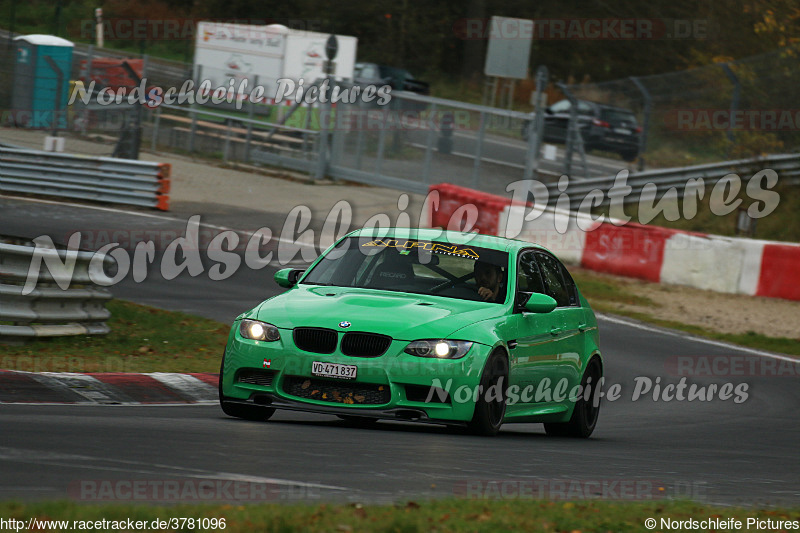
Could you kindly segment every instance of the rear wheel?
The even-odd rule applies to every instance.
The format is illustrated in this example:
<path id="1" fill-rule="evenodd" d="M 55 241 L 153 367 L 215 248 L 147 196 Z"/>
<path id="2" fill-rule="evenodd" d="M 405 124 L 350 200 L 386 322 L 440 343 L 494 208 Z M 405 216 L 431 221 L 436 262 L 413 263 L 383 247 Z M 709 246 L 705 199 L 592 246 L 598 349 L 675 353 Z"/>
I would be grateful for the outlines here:
<path id="1" fill-rule="evenodd" d="M 508 377 L 508 363 L 504 354 L 500 351 L 495 351 L 490 356 L 484 368 L 480 383 L 479 396 L 477 400 L 473 417 L 467 428 L 473 433 L 488 436 L 497 435 L 502 424 L 506 408 L 506 396 Z"/>
<path id="2" fill-rule="evenodd" d="M 624 161 L 628 162 L 632 162 L 635 161 L 638 156 L 638 152 L 636 151 L 624 151 L 626 152 L 621 152 L 620 155 Z"/>
<path id="3" fill-rule="evenodd" d="M 582 387 L 585 391 L 588 384 L 591 388 L 591 393 L 588 400 L 585 400 L 583 394 L 576 403 L 569 421 L 565 423 L 544 423 L 546 434 L 553 436 L 561 436 L 581 438 L 588 438 L 594 430 L 598 419 L 600 406 L 599 397 L 596 406 L 594 402 L 594 392 L 602 377 L 602 369 L 598 358 L 593 358 L 588 364 L 581 382 Z"/>
<path id="4" fill-rule="evenodd" d="M 274 414 L 275 410 L 274 408 L 263 407 L 254 405 L 245 405 L 228 401 L 224 398 L 222 386 L 224 367 L 224 356 L 220 367 L 218 386 L 218 394 L 220 406 L 223 412 L 229 416 L 254 421 L 266 421 Z"/>

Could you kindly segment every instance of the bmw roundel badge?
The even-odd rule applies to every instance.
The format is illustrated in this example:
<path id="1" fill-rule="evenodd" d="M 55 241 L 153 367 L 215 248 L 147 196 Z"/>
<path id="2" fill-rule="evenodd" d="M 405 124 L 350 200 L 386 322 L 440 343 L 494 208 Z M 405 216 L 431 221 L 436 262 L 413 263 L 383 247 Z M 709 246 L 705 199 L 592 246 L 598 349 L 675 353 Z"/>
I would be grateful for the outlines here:
<path id="1" fill-rule="evenodd" d="M 348 321 L 342 321 L 338 324 L 340 328 L 349 328 L 351 325 L 352 324 Z"/>

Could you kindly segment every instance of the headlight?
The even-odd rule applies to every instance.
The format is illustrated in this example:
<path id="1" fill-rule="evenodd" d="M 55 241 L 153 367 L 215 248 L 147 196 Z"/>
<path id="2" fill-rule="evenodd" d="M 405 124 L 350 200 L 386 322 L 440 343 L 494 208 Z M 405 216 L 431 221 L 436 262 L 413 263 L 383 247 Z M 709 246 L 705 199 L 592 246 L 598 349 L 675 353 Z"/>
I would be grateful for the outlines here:
<path id="1" fill-rule="evenodd" d="M 473 343 L 468 341 L 440 340 L 433 339 L 429 340 L 417 340 L 410 343 L 405 349 L 405 353 L 420 357 L 424 357 L 444 359 L 457 359 L 463 357 L 471 347 Z"/>
<path id="2" fill-rule="evenodd" d="M 269 341 L 270 342 L 280 340 L 280 334 L 277 327 L 268 323 L 252 320 L 241 320 L 239 331 L 242 337 L 253 340 Z"/>

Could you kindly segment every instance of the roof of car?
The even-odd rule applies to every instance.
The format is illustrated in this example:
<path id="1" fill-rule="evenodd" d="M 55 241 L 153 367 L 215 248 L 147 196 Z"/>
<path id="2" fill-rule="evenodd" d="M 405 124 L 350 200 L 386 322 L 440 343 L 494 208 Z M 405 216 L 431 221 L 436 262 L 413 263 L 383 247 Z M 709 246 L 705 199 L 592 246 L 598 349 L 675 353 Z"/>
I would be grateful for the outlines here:
<path id="1" fill-rule="evenodd" d="M 451 244 L 465 244 L 503 251 L 510 251 L 533 247 L 544 248 L 540 245 L 525 241 L 475 233 L 465 233 L 438 229 L 396 228 L 368 228 L 356 230 L 349 236 L 366 236 L 380 238 L 427 240 L 442 242 L 447 242 Z"/>

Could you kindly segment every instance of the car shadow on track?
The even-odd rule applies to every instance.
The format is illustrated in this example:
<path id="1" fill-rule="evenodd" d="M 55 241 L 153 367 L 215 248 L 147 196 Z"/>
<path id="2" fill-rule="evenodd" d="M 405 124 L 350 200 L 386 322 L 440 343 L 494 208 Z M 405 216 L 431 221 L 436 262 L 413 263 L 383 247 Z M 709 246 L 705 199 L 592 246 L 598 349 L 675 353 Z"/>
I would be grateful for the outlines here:
<path id="1" fill-rule="evenodd" d="M 364 423 L 352 421 L 334 419 L 326 420 L 303 420 L 281 419 L 258 422 L 234 419 L 222 415 L 219 419 L 242 423 L 289 426 L 327 428 L 340 428 L 350 430 L 360 430 L 381 433 L 416 433 L 436 435 L 449 435 L 461 437 L 472 437 L 483 440 L 487 438 L 472 434 L 465 428 L 453 426 L 408 422 L 390 421 L 377 421 L 373 423 Z M 544 439 L 551 441 L 568 442 L 585 440 L 566 437 L 557 437 L 545 435 L 542 424 L 509 424 L 491 439 Z M 608 442 L 607 439 L 592 437 L 587 441 L 598 442 Z"/>

